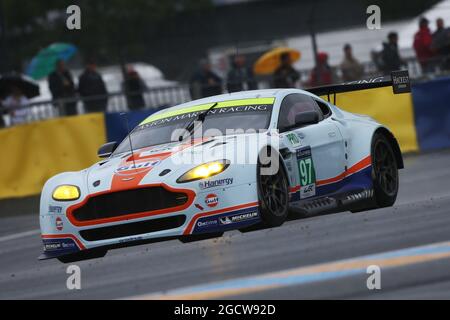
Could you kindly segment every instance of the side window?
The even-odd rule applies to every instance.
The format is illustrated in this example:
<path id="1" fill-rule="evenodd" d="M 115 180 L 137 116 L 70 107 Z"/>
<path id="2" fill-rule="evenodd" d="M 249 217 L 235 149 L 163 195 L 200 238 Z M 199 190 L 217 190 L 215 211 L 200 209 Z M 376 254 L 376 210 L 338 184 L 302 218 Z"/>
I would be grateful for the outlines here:
<path id="1" fill-rule="evenodd" d="M 322 114 L 323 114 L 324 118 L 331 116 L 331 111 L 327 104 L 319 100 L 315 100 L 317 103 L 320 109 Z"/>
<path id="2" fill-rule="evenodd" d="M 306 95 L 294 93 L 289 95 L 284 98 L 281 104 L 279 117 L 278 120 L 278 128 L 280 132 L 284 132 L 295 124 L 295 119 L 297 115 L 303 112 L 311 111 L 315 111 L 319 113 L 319 121 L 323 120 L 323 116 L 321 110 L 318 105 L 316 101 L 311 97 Z"/>

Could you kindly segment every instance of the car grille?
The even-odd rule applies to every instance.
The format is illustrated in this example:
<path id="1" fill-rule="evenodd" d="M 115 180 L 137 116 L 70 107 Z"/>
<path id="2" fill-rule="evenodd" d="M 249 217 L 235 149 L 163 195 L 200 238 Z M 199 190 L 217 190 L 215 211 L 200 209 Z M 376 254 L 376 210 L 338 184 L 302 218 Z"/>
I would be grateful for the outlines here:
<path id="1" fill-rule="evenodd" d="M 143 221 L 98 228 L 79 231 L 83 239 L 87 241 L 93 241 L 104 240 L 123 237 L 143 234 L 153 232 L 172 229 L 180 227 L 186 222 L 186 215 L 177 215 L 174 216 Z"/>
<path id="2" fill-rule="evenodd" d="M 147 212 L 163 209 L 168 209 L 184 205 L 188 200 L 187 194 L 180 192 L 172 192 L 162 187 L 153 187 L 143 188 L 107 193 L 89 198 L 86 204 L 74 210 L 72 214 L 75 220 L 82 222 L 100 219 L 111 218 L 138 213 Z"/>

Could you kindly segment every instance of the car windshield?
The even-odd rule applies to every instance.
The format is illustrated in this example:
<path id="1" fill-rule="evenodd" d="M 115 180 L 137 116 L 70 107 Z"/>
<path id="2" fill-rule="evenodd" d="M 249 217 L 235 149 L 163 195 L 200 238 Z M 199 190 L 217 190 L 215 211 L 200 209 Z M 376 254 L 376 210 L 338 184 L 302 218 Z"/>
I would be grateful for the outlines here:
<path id="1" fill-rule="evenodd" d="M 273 99 L 271 99 L 271 104 L 251 104 L 229 105 L 221 106 L 220 104 L 210 111 L 202 124 L 202 132 L 203 136 L 216 136 L 230 134 L 236 134 L 259 131 L 267 129 L 269 124 L 272 111 Z M 176 129 L 185 129 L 187 125 L 201 113 L 208 109 L 206 106 L 205 110 L 197 110 L 193 112 L 182 113 L 182 112 L 175 114 L 168 112 L 169 116 L 164 117 L 164 114 L 152 116 L 134 129 L 131 133 L 131 139 L 134 150 L 142 148 L 171 142 L 178 141 L 181 131 Z M 128 137 L 122 141 L 112 156 L 130 151 L 130 145 Z"/>

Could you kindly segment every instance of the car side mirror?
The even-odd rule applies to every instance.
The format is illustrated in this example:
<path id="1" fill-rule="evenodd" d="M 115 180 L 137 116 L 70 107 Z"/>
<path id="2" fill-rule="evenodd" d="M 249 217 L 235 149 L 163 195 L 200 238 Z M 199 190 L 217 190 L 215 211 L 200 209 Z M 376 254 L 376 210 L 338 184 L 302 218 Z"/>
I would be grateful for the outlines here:
<path id="1" fill-rule="evenodd" d="M 306 111 L 296 115 L 295 120 L 295 126 L 298 127 L 304 126 L 306 125 L 315 124 L 319 122 L 319 116 L 318 112 L 312 111 Z"/>
<path id="2" fill-rule="evenodd" d="M 97 153 L 99 158 L 107 158 L 114 152 L 118 145 L 117 142 L 113 141 L 115 142 L 109 142 L 103 145 L 99 148 Z"/>

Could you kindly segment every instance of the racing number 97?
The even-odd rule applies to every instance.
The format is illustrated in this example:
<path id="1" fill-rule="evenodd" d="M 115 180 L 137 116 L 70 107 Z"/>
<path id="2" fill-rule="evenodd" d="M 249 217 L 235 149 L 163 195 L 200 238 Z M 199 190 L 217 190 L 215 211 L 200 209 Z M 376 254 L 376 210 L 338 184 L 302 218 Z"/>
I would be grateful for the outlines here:
<path id="1" fill-rule="evenodd" d="M 299 161 L 300 181 L 301 185 L 304 186 L 314 183 L 313 170 L 312 160 L 311 157 L 307 157 L 309 158 L 300 159 Z"/>

